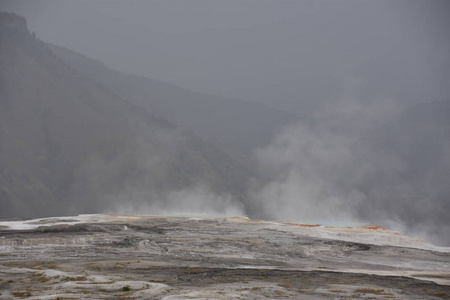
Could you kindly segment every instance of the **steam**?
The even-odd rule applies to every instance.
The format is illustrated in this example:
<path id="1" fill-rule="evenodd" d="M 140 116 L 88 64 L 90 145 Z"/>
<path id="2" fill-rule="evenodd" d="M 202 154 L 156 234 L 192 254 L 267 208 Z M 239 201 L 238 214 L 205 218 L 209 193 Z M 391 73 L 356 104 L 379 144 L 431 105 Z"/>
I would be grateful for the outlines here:
<path id="1" fill-rule="evenodd" d="M 160 129 L 152 133 L 153 146 L 137 143 L 119 151 L 118 156 L 107 159 L 103 157 L 92 157 L 80 171 L 77 189 L 93 191 L 91 195 L 80 194 L 74 202 L 79 207 L 110 213 L 146 215 L 189 215 L 222 217 L 229 216 L 246 216 L 252 206 L 260 210 L 260 217 L 271 219 L 339 226 L 380 225 L 440 245 L 450 244 L 445 234 L 449 229 L 446 197 L 440 196 L 449 194 L 446 182 L 450 157 L 447 150 L 438 159 L 441 168 L 434 168 L 424 163 L 425 167 L 415 165 L 396 148 L 384 143 L 379 136 L 380 128 L 399 118 L 399 112 L 404 110 L 394 99 L 381 99 L 367 103 L 362 103 L 348 93 L 347 97 L 323 108 L 309 120 L 287 127 L 267 146 L 254 152 L 262 185 L 249 187 L 248 193 L 251 203 L 241 202 L 232 194 L 217 187 L 211 176 L 205 176 L 208 166 L 204 170 L 186 145 L 186 137 L 181 129 Z M 172 169 L 181 163 L 170 161 L 174 158 L 188 157 L 188 164 L 181 164 L 185 169 Z M 190 180 L 180 179 L 179 173 L 184 171 Z M 408 140 L 397 139 L 402 146 L 408 147 Z M 84 199 L 96 199 L 91 202 L 81 203 Z M 450 150 L 450 143 L 444 144 Z M 407 130 L 415 130 L 408 125 Z"/>
<path id="2" fill-rule="evenodd" d="M 195 153 L 187 146 L 189 139 L 181 128 L 154 129 L 151 133 L 141 133 L 140 137 L 147 137 L 152 139 L 152 144 L 135 141 L 129 144 L 110 157 L 102 155 L 91 155 L 84 165 L 80 167 L 73 186 L 71 196 L 76 201 L 68 201 L 72 208 L 73 213 L 99 212 L 120 214 L 145 215 L 190 215 L 216 217 L 235 216 L 245 216 L 245 207 L 230 193 L 219 190 L 215 183 L 217 174 L 211 174 L 209 182 L 202 172 L 211 172 L 209 164 L 204 166 L 196 159 L 202 159 L 201 154 Z"/>
<path id="3" fill-rule="evenodd" d="M 202 184 L 179 190 L 175 190 L 163 193 L 157 196 L 151 191 L 144 189 L 134 189 L 127 190 L 116 198 L 111 208 L 106 211 L 106 213 L 113 213 L 137 215 L 154 215 L 177 216 L 186 216 L 184 215 L 215 217 L 245 217 L 243 205 L 237 202 L 230 194 L 226 195 L 220 195 L 211 190 L 206 184 Z M 127 201 L 124 199 L 130 199 L 130 197 L 135 201 Z"/>
<path id="4" fill-rule="evenodd" d="M 450 227 L 448 223 L 448 207 L 445 196 L 449 194 L 444 182 L 449 169 L 449 152 L 443 151 L 436 159 L 436 166 L 426 160 L 430 153 L 428 148 L 423 156 L 413 160 L 398 150 L 398 146 L 387 143 L 380 136 L 384 125 L 399 118 L 400 106 L 393 99 L 383 99 L 366 105 L 350 97 L 335 102 L 333 107 L 329 106 L 321 110 L 321 115 L 314 116 L 314 120 L 308 123 L 304 122 L 288 128 L 278 135 L 270 145 L 255 152 L 261 173 L 265 175 L 265 183 L 261 189 L 252 191 L 252 197 L 260 202 L 266 214 L 272 219 L 285 219 L 301 222 L 350 226 L 366 224 L 376 224 L 414 236 L 436 244 L 445 245 L 450 243 L 449 239 L 445 237 Z M 405 136 L 395 136 L 396 140 L 402 147 L 409 148 L 410 136 L 424 138 L 427 133 L 421 133 L 408 124 L 407 132 L 400 132 Z M 438 127 L 430 127 L 431 134 L 443 125 L 438 123 Z"/>
<path id="5" fill-rule="evenodd" d="M 354 173 L 348 169 L 347 173 L 353 178 L 344 178 L 342 171 L 350 167 L 352 160 L 352 150 L 353 138 L 344 136 L 337 136 L 327 131 L 315 130 L 302 124 L 287 129 L 275 139 L 274 143 L 266 148 L 255 152 L 261 165 L 261 171 L 273 177 L 261 190 L 256 192 L 254 196 L 261 201 L 264 208 L 274 219 L 286 219 L 309 223 L 321 223 L 332 222 L 336 223 L 347 222 L 353 223 L 358 222 L 356 210 L 365 196 L 358 191 L 348 187 L 358 177 L 360 172 Z"/>

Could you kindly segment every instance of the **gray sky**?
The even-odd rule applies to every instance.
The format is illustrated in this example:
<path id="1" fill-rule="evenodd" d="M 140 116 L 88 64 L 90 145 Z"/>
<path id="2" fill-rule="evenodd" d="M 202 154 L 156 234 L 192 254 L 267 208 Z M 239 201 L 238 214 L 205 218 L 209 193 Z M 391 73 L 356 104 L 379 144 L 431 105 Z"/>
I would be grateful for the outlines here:
<path id="1" fill-rule="evenodd" d="M 33 1 L 16 0 L 1 2 L 1 10 L 17 12 L 27 18 L 29 27 L 42 40 L 64 46 L 101 61 L 113 68 L 166 81 L 195 90 L 228 96 L 260 101 L 289 110 L 297 111 L 351 95 L 367 102 L 385 98 L 396 98 L 413 103 L 440 100 L 449 94 L 450 65 L 449 2 L 433 0 L 381 1 L 348 0 L 310 1 L 246 1 L 238 0 L 216 1 L 170 1 L 65 1 L 43 0 Z"/>

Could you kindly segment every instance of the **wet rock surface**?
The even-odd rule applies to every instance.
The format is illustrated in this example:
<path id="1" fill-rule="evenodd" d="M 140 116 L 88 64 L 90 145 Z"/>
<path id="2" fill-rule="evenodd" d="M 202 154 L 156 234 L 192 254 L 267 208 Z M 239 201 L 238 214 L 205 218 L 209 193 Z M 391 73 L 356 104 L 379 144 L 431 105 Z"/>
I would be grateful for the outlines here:
<path id="1" fill-rule="evenodd" d="M 288 299 L 450 299 L 450 253 L 448 248 L 439 248 L 378 228 L 335 228 L 233 218 L 147 217 L 134 217 L 99 215 L 90 215 L 60 219 L 56 218 L 16 223 L 0 222 L 0 299 L 26 298 L 33 299 Z"/>

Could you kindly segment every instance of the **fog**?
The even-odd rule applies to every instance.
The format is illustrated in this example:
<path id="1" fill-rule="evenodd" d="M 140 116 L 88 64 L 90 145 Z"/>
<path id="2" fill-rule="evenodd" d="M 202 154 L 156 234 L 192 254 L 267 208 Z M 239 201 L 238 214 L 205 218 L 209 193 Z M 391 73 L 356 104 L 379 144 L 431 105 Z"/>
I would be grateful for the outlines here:
<path id="1" fill-rule="evenodd" d="M 267 137 L 271 142 L 235 156 L 243 161 L 249 160 L 259 182 L 247 181 L 244 201 L 232 193 L 220 191 L 207 182 L 199 181 L 194 185 L 158 193 L 147 184 L 157 168 L 160 181 L 164 180 L 165 161 L 151 155 L 138 162 L 145 171 L 139 180 L 125 184 L 121 190 L 113 195 L 99 193 L 98 208 L 108 202 L 104 211 L 111 212 L 176 214 L 181 213 L 197 213 L 213 215 L 242 215 L 322 224 L 349 225 L 374 223 L 424 238 L 436 244 L 449 244 L 450 192 L 447 183 L 450 172 L 450 113 L 448 104 L 450 93 L 450 2 L 443 0 L 364 1 L 348 0 L 326 1 L 198 1 L 49 1 L 1 1 L 0 9 L 25 16 L 29 28 L 43 41 L 65 47 L 100 61 L 112 69 L 170 83 L 193 91 L 222 96 L 224 101 L 240 99 L 265 105 L 296 116 L 296 124 L 288 124 L 275 135 Z M 97 157 L 87 163 L 82 177 L 100 190 L 105 183 L 99 182 L 99 172 L 110 175 L 117 171 L 122 161 L 106 162 Z M 257 118 L 250 115 L 246 121 L 251 125 Z"/>
<path id="2" fill-rule="evenodd" d="M 246 216 L 244 204 L 238 201 L 234 195 L 223 191 L 214 184 L 213 173 L 207 179 L 198 174 L 198 169 L 202 170 L 203 166 L 197 161 L 195 155 L 189 155 L 185 137 L 186 133 L 173 128 L 157 129 L 151 136 L 152 141 L 164 152 L 156 151 L 144 143 L 138 142 L 132 145 L 128 145 L 114 160 L 95 155 L 90 155 L 80 168 L 72 186 L 71 200 L 68 204 L 67 213 L 72 214 L 83 212 L 94 212 L 135 215 L 163 215 L 180 216 L 185 215 L 218 217 L 235 216 L 242 217 Z M 173 157 L 178 158 L 185 156 L 193 162 L 195 168 L 189 169 L 187 165 L 182 165 L 185 169 L 180 172 L 187 172 L 191 182 L 185 183 L 174 169 Z"/>
<path id="3" fill-rule="evenodd" d="M 263 210 L 272 218 L 317 224 L 340 226 L 350 226 L 376 224 L 414 236 L 436 244 L 448 245 L 449 241 L 447 233 L 450 228 L 447 220 L 449 216 L 448 181 L 450 154 L 449 142 L 445 141 L 438 146 L 442 152 L 434 157 L 438 161 L 438 165 L 430 162 L 429 156 L 434 152 L 432 145 L 419 156 L 413 159 L 406 157 L 385 139 L 381 142 L 372 140 L 379 138 L 371 133 L 372 125 L 382 120 L 373 120 L 369 112 L 383 111 L 372 107 L 366 112 L 355 109 L 345 113 L 345 118 L 333 118 L 332 126 L 328 123 L 310 124 L 300 123 L 287 128 L 267 147 L 255 151 L 260 171 L 265 179 L 263 187 L 252 191 L 252 196 L 263 206 Z M 449 122 L 445 126 L 449 137 Z M 432 126 L 431 134 L 439 128 Z M 417 144 L 427 147 L 427 142 Z M 425 135 L 417 135 L 422 139 L 426 139 Z M 409 139 L 405 138 L 405 143 L 410 143 Z M 347 129 L 358 124 L 356 128 Z"/>
<path id="4" fill-rule="evenodd" d="M 321 105 L 331 105 L 342 96 L 348 86 L 358 82 L 358 96 L 365 101 L 375 101 L 379 98 L 392 97 L 407 103 L 444 100 L 449 93 L 448 76 L 449 23 L 448 19 L 449 5 L 446 1 L 242 1 L 107 1 L 2 1 L 2 10 L 16 12 L 26 17 L 30 27 L 42 40 L 66 47 L 101 61 L 112 68 L 169 82 L 197 91 L 258 101 L 300 113 Z"/>

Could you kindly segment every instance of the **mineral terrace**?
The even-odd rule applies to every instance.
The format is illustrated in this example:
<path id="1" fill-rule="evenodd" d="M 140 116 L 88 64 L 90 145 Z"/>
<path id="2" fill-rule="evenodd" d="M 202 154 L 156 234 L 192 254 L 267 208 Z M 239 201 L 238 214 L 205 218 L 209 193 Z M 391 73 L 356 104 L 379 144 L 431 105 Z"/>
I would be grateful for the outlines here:
<path id="1" fill-rule="evenodd" d="M 109 215 L 81 215 L 74 217 L 49 218 L 33 220 L 0 222 L 0 299 L 165 299 L 344 299 L 450 299 L 450 248 L 436 247 L 379 227 L 332 227 L 265 221 L 254 221 L 242 218 L 144 217 Z"/>

